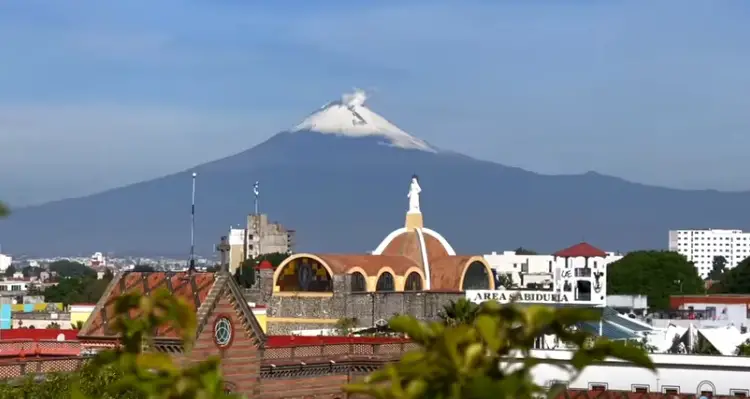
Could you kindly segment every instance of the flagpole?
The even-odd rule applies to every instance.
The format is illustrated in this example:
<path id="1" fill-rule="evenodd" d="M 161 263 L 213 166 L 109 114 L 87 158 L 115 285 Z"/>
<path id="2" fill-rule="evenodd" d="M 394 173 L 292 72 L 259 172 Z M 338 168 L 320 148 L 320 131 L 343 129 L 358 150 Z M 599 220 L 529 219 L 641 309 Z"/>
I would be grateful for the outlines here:
<path id="1" fill-rule="evenodd" d="M 255 219 L 257 224 L 256 229 L 256 234 L 258 237 L 258 256 L 262 255 L 261 254 L 261 244 L 262 240 L 261 231 L 261 223 L 259 209 L 259 181 L 256 181 L 253 189 L 255 198 L 255 204 L 254 202 L 255 209 L 255 213 L 256 217 Z"/>
<path id="2" fill-rule="evenodd" d="M 197 173 L 193 172 L 192 175 L 192 185 L 191 208 L 191 244 L 190 251 L 189 270 L 194 272 L 195 268 L 195 259 L 194 255 L 195 241 L 195 201 L 196 185 L 196 181 Z"/>

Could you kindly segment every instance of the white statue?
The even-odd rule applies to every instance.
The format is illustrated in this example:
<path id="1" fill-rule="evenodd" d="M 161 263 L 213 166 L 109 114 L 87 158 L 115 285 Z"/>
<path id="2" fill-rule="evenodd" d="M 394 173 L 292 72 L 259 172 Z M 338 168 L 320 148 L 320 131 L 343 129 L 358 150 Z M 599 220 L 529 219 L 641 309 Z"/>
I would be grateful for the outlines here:
<path id="1" fill-rule="evenodd" d="M 410 189 L 408 194 L 409 202 L 409 208 L 408 213 L 420 213 L 420 203 L 419 199 L 421 188 L 419 184 L 417 175 L 413 175 L 410 186 Z"/>

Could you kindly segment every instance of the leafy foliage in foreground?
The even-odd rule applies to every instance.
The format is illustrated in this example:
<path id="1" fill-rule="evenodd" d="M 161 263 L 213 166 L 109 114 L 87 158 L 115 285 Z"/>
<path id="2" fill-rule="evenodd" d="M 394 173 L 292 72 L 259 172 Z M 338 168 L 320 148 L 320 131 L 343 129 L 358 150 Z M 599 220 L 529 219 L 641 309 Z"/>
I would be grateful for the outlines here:
<path id="1" fill-rule="evenodd" d="M 114 350 L 105 351 L 96 355 L 92 362 L 93 367 L 114 367 L 123 375 L 108 387 L 107 393 L 114 395 L 123 392 L 138 392 L 150 399 L 184 399 L 193 398 L 208 399 L 237 397 L 224 392 L 224 385 L 221 376 L 219 358 L 215 357 L 182 368 L 170 354 L 150 351 L 154 343 L 153 333 L 159 326 L 170 324 L 180 333 L 186 352 L 191 349 L 196 333 L 196 315 L 182 299 L 174 296 L 166 290 L 159 290 L 147 297 L 136 294 L 127 294 L 118 298 L 115 308 L 117 316 L 112 326 L 114 330 L 121 333 L 121 346 Z M 88 398 L 76 383 L 73 398 L 80 399 Z M 130 317 L 131 312 L 140 315 L 134 319 Z"/>
<path id="2" fill-rule="evenodd" d="M 586 367 L 607 357 L 618 358 L 654 370 L 653 364 L 643 349 L 626 343 L 597 339 L 592 342 L 590 334 L 569 328 L 580 322 L 597 320 L 601 315 L 595 310 L 533 306 L 522 309 L 514 305 L 503 306 L 493 301 L 480 305 L 470 323 L 423 323 L 410 316 L 398 316 L 391 319 L 391 329 L 407 334 L 420 348 L 405 354 L 399 362 L 388 365 L 370 375 L 360 384 L 352 384 L 345 387 L 347 393 L 364 395 L 380 399 L 412 398 L 443 399 L 475 399 L 528 398 L 542 396 L 555 397 L 560 389 L 550 389 L 534 384 L 531 371 L 541 361 L 532 357 L 530 352 L 537 337 L 547 334 L 554 334 L 562 341 L 578 348 L 573 355 L 570 364 L 559 366 L 570 371 L 572 379 Z"/>
<path id="3" fill-rule="evenodd" d="M 147 297 L 135 294 L 124 295 L 117 299 L 115 308 L 117 316 L 112 325 L 113 329 L 121 334 L 120 346 L 116 349 L 101 352 L 93 358 L 77 373 L 48 375 L 45 379 L 37 381 L 32 377 L 0 386 L 0 399 L 32 398 L 37 399 L 116 399 L 229 399 L 238 397 L 225 393 L 218 358 L 214 357 L 182 367 L 170 354 L 148 351 L 154 344 L 153 332 L 160 326 L 169 325 L 181 333 L 186 352 L 193 345 L 196 329 L 196 315 L 181 299 L 172 295 L 167 290 L 160 290 Z M 138 317 L 129 317 L 136 313 Z"/>

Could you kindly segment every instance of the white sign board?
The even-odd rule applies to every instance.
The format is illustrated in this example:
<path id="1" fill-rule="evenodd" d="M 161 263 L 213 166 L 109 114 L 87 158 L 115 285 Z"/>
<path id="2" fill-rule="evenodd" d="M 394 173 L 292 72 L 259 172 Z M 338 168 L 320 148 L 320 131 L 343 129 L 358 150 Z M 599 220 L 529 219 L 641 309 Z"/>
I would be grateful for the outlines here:
<path id="1" fill-rule="evenodd" d="M 575 302 L 572 293 L 559 293 L 551 291 L 525 291 L 503 290 L 467 290 L 465 293 L 466 299 L 475 303 L 479 303 L 493 300 L 502 303 L 516 302 L 521 303 L 553 304 L 562 303 L 568 303 Z"/>

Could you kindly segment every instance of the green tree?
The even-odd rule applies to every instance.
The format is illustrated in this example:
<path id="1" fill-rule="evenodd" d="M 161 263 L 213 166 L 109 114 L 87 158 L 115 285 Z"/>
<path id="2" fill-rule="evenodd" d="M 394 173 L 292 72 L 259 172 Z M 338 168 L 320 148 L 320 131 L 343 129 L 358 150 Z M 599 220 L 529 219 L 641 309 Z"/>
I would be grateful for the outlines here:
<path id="1" fill-rule="evenodd" d="M 65 259 L 55 261 L 49 264 L 48 268 L 51 272 L 55 272 L 60 278 L 79 277 L 96 277 L 96 272 L 92 269 L 80 263 Z"/>
<path id="2" fill-rule="evenodd" d="M 4 203 L 0 201 L 0 218 L 4 218 L 6 217 L 10 214 L 10 210 L 9 209 Z"/>
<path id="3" fill-rule="evenodd" d="M 287 253 L 281 253 L 277 252 L 275 253 L 271 253 L 258 256 L 255 260 L 256 264 L 260 264 L 263 260 L 267 260 L 270 262 L 274 269 L 277 267 L 285 260 L 291 255 Z"/>
<path id="4" fill-rule="evenodd" d="M 750 293 L 750 256 L 742 261 L 735 267 L 725 271 L 719 280 L 718 283 L 712 286 L 711 293 L 745 294 Z"/>
<path id="5" fill-rule="evenodd" d="M 42 269 L 38 267 L 27 266 L 22 269 L 23 276 L 27 278 L 30 277 L 37 277 L 41 274 Z"/>
<path id="6" fill-rule="evenodd" d="M 252 258 L 248 258 L 243 261 L 240 265 L 235 272 L 234 277 L 239 286 L 245 288 L 249 288 L 253 286 L 255 282 L 256 278 L 256 269 L 257 265 L 256 261 Z"/>
<path id="7" fill-rule="evenodd" d="M 90 276 L 66 278 L 61 280 L 55 285 L 47 287 L 43 292 L 46 302 L 55 303 L 61 303 L 68 305 L 75 303 L 96 303 L 101 297 L 112 278 L 111 272 L 108 276 L 106 273 L 103 279 L 99 279 Z"/>
<path id="8" fill-rule="evenodd" d="M 132 272 L 154 272 L 155 270 L 156 269 L 152 266 L 147 264 L 138 264 L 133 266 Z"/>
<path id="9" fill-rule="evenodd" d="M 748 339 L 743 342 L 737 346 L 736 351 L 736 355 L 739 356 L 743 356 L 745 357 L 750 356 L 750 339 Z"/>
<path id="10" fill-rule="evenodd" d="M 473 322 L 453 325 L 420 322 L 411 316 L 397 316 L 390 320 L 391 329 L 407 334 L 420 347 L 403 355 L 399 362 L 390 364 L 366 377 L 362 383 L 347 385 L 345 391 L 351 394 L 359 394 L 380 399 L 505 399 L 528 398 L 541 396 L 556 397 L 563 387 L 557 386 L 549 392 L 547 387 L 537 385 L 532 376 L 532 369 L 541 361 L 530 354 L 535 341 L 542 334 L 554 334 L 562 341 L 577 348 L 566 368 L 573 372 L 572 380 L 586 367 L 611 356 L 654 371 L 653 363 L 642 349 L 625 343 L 600 339 L 593 340 L 591 334 L 572 330 L 571 326 L 581 322 L 597 320 L 599 312 L 583 309 L 557 308 L 535 305 L 522 309 L 513 304 L 504 306 L 492 301 L 480 305 Z M 508 361 L 511 356 L 516 361 Z"/>
<path id="11" fill-rule="evenodd" d="M 723 256 L 714 256 L 712 263 L 712 269 L 707 277 L 711 280 L 717 281 L 720 280 L 725 271 L 727 263 L 727 259 Z"/>
<path id="12" fill-rule="evenodd" d="M 515 249 L 515 253 L 518 255 L 537 255 L 539 254 L 535 251 L 521 246 Z"/>
<path id="13" fill-rule="evenodd" d="M 17 271 L 15 267 L 16 266 L 11 265 L 5 270 L 4 275 L 7 277 L 12 277 Z"/>
<path id="14" fill-rule="evenodd" d="M 648 296 L 648 305 L 653 309 L 664 310 L 669 309 L 669 295 L 690 294 L 701 294 L 705 292 L 704 283 L 693 264 L 683 256 L 675 252 L 663 251 L 638 251 L 629 253 L 621 259 L 609 265 L 607 269 L 607 291 L 609 295 L 620 294 L 631 295 L 644 294 Z"/>
<path id="15" fill-rule="evenodd" d="M 445 325 L 454 326 L 460 324 L 471 324 L 476 316 L 479 309 L 478 305 L 464 298 L 460 298 L 459 300 L 451 302 L 443 306 L 443 308 L 438 314 L 440 318 Z"/>

